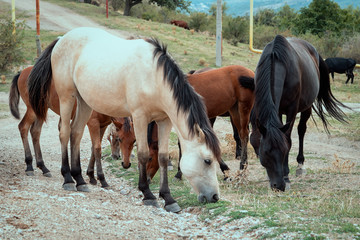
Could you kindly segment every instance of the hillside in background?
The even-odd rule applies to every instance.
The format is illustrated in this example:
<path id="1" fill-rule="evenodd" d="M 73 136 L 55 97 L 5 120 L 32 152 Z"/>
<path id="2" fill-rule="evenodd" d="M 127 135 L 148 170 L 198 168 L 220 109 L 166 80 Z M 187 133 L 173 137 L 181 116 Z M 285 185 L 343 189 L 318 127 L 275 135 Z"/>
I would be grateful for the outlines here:
<path id="1" fill-rule="evenodd" d="M 277 10 L 287 3 L 291 8 L 298 10 L 309 5 L 313 0 L 301 0 L 303 1 L 295 0 L 254 0 L 254 10 L 256 13 L 256 9 L 269 8 Z M 228 7 L 227 14 L 235 16 L 241 16 L 249 14 L 250 4 L 250 0 L 225 0 Z M 191 5 L 191 10 L 196 11 L 204 12 L 208 12 L 212 4 L 216 4 L 217 0 L 191 0 L 192 4 Z M 360 7 L 360 1 L 346 0 L 335 0 L 334 2 L 338 3 L 341 8 L 345 8 L 351 5 L 356 8 L 356 7 Z"/>

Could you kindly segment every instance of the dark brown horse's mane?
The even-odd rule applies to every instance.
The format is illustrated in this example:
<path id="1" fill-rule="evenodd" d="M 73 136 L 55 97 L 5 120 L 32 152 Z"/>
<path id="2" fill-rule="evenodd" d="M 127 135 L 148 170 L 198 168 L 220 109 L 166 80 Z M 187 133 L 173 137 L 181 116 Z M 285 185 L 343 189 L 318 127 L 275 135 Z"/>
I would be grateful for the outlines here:
<path id="1" fill-rule="evenodd" d="M 154 38 L 145 40 L 154 46 L 154 59 L 158 56 L 157 64 L 158 68 L 163 67 L 164 74 L 164 78 L 169 84 L 173 92 L 173 96 L 177 105 L 177 112 L 182 111 L 188 114 L 187 124 L 191 135 L 196 135 L 196 126 L 198 125 L 204 133 L 207 146 L 212 150 L 218 161 L 220 161 L 220 150 L 218 138 L 216 137 L 215 133 L 210 124 L 208 119 L 206 109 L 201 97 L 197 94 L 188 82 L 184 74 L 171 56 L 167 53 L 167 46 L 160 42 Z"/>
<path id="2" fill-rule="evenodd" d="M 283 126 L 279 118 L 272 96 L 271 84 L 274 82 L 274 62 L 276 60 L 284 64 L 285 68 L 289 69 L 287 66 L 289 61 L 288 50 L 293 49 L 284 37 L 280 35 L 277 35 L 274 40 L 265 47 L 258 64 L 256 72 L 255 99 L 255 103 L 254 107 L 255 109 L 258 123 L 266 129 L 266 133 L 272 135 L 271 139 L 275 145 L 281 149 L 285 147 L 284 141 L 286 141 L 285 135 L 281 132 L 280 128 Z"/>

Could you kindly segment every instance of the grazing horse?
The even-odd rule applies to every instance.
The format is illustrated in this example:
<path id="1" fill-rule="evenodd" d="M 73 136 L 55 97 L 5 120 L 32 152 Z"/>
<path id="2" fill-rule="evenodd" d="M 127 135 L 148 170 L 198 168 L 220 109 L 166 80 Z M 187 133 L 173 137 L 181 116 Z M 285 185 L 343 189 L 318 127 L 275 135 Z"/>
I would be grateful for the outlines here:
<path id="1" fill-rule="evenodd" d="M 220 162 L 220 150 L 219 141 L 209 123 L 204 103 L 188 82 L 184 74 L 168 52 L 166 47 L 156 39 L 125 40 L 110 34 L 103 30 L 92 28 L 77 28 L 69 32 L 48 46 L 37 61 L 29 77 L 28 86 L 31 106 L 40 119 L 44 120 L 46 116 L 47 105 L 46 98 L 50 85 L 54 84 L 60 100 L 60 115 L 62 119 L 60 129 L 60 138 L 62 153 L 62 172 L 64 179 L 63 188 L 67 190 L 89 191 L 81 174 L 80 157 L 80 141 L 87 121 L 91 114 L 92 109 L 107 115 L 117 117 L 132 116 L 137 144 L 139 168 L 139 180 L 138 187 L 144 195 L 143 201 L 145 205 L 158 206 L 156 198 L 150 190 L 146 174 L 146 164 L 149 159 L 149 149 L 147 143 L 147 126 L 152 121 L 156 121 L 158 126 L 159 138 L 160 187 L 159 194 L 165 201 L 165 209 L 174 212 L 182 210 L 171 195 L 168 184 L 167 167 L 169 158 L 168 149 L 170 130 L 174 127 L 180 140 L 183 153 L 181 164 L 181 169 L 196 193 L 200 202 L 215 202 L 219 200 L 219 187 L 216 175 L 216 164 Z M 77 98 L 77 106 L 75 116 L 70 126 L 71 112 L 75 103 Z M 70 138 L 71 168 L 69 164 L 67 147 Z"/>
<path id="2" fill-rule="evenodd" d="M 170 24 L 180 27 L 184 28 L 185 29 L 190 30 L 189 26 L 188 28 L 188 23 L 184 21 L 180 20 L 171 20 Z"/>
<path id="3" fill-rule="evenodd" d="M 108 130 L 107 140 L 109 141 L 111 148 L 111 157 L 115 160 L 119 159 L 121 154 L 121 160 L 130 156 L 135 142 L 136 141 L 131 119 L 132 118 L 112 118 L 113 122 L 109 125 Z"/>
<path id="4" fill-rule="evenodd" d="M 270 185 L 272 189 L 285 190 L 286 183 L 290 183 L 289 177 L 288 156 L 292 144 L 291 137 L 291 133 L 297 113 L 301 113 L 300 120 L 298 127 L 299 143 L 299 152 L 297 157 L 298 169 L 302 167 L 304 162 L 303 149 L 303 142 L 306 129 L 306 123 L 311 115 L 312 107 L 322 121 L 325 129 L 328 132 L 326 115 L 328 114 L 339 121 L 346 122 L 345 115 L 342 111 L 339 106 L 346 107 L 337 100 L 336 100 L 331 91 L 328 71 L 325 62 L 310 43 L 296 38 L 291 38 L 287 39 L 279 35 L 266 46 L 258 63 L 255 73 L 255 102 L 252 117 L 251 115 L 252 126 L 255 126 L 255 132 L 261 138 L 256 138 L 258 147 L 257 153 L 259 154 L 261 164 L 265 167 L 270 181 Z M 286 124 L 282 123 L 282 115 L 286 115 Z"/>
<path id="5" fill-rule="evenodd" d="M 339 73 L 345 73 L 347 77 L 346 83 L 346 85 L 351 78 L 351 84 L 353 84 L 354 76 L 353 71 L 356 65 L 356 61 L 354 59 L 348 58 L 342 58 L 338 57 L 336 58 L 327 58 L 325 61 L 325 62 L 328 67 L 329 73 L 331 73 L 331 75 L 334 82 L 334 72 Z"/>
<path id="6" fill-rule="evenodd" d="M 241 140 L 241 156 L 240 169 L 244 169 L 247 165 L 247 147 L 249 132 L 248 124 L 249 124 L 250 113 L 254 103 L 254 72 L 247 68 L 239 65 L 233 65 L 199 73 L 187 75 L 189 83 L 194 87 L 195 91 L 203 97 L 206 107 L 209 119 L 213 119 L 212 123 L 214 122 L 216 117 L 228 113 L 231 117 L 233 123 L 237 130 Z M 148 176 L 153 177 L 158 167 L 155 154 L 152 158 L 150 165 L 156 165 L 148 168 L 155 172 L 148 172 Z M 223 172 L 229 169 L 227 165 L 222 160 L 220 167 Z M 178 171 L 175 177 L 181 180 L 181 171 L 179 166 Z M 148 136 L 154 136 L 150 130 Z M 156 143 L 156 138 L 151 140 Z"/>
<path id="7" fill-rule="evenodd" d="M 28 140 L 28 132 L 30 131 L 34 147 L 37 167 L 41 169 L 44 175 L 50 177 L 51 173 L 46 167 L 43 160 L 40 145 L 40 137 L 42 125 L 44 121 L 36 116 L 34 111 L 29 101 L 29 95 L 27 87 L 28 77 L 33 67 L 31 66 L 26 68 L 20 73 L 14 76 L 10 90 L 9 99 L 9 104 L 12 115 L 16 118 L 20 120 L 20 115 L 18 106 L 20 97 L 21 97 L 27 108 L 26 112 L 18 126 L 22 140 L 25 152 L 26 174 L 30 176 L 34 175 L 32 163 L 33 160 Z M 92 144 L 92 152 L 87 172 L 91 184 L 97 184 L 94 174 L 94 166 L 96 161 L 97 171 L 97 175 L 103 188 L 109 186 L 105 179 L 102 169 L 101 158 L 101 141 L 107 126 L 112 122 L 114 123 L 119 130 L 118 135 L 119 139 L 124 139 L 121 144 L 123 149 L 132 149 L 135 141 L 133 128 L 130 120 L 126 118 L 112 119 L 109 116 L 93 111 L 87 125 L 90 133 Z M 53 84 L 50 87 L 47 105 L 52 111 L 59 115 L 60 114 L 59 99 Z M 126 152 L 125 152 L 122 164 L 123 168 L 129 168 L 131 164 L 130 159 L 131 150 Z M 72 115 L 75 113 L 75 106 Z"/>

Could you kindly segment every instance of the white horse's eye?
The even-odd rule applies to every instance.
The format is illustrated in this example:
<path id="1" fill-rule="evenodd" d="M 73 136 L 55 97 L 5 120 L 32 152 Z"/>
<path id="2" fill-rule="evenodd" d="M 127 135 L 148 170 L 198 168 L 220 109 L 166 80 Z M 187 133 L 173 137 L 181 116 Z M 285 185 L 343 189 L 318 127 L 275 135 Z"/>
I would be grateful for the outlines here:
<path id="1" fill-rule="evenodd" d="M 212 161 L 209 159 L 205 159 L 204 161 L 207 165 L 211 165 Z"/>

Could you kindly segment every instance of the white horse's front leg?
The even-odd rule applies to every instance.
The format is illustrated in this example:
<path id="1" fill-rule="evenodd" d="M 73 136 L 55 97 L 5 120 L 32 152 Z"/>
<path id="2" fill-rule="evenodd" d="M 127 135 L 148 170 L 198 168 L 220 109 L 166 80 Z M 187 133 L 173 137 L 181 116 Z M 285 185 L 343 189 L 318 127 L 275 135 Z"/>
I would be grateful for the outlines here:
<path id="1" fill-rule="evenodd" d="M 159 151 L 159 155 L 158 160 L 159 158 L 160 174 L 160 189 L 159 194 L 165 201 L 165 210 L 176 213 L 181 211 L 180 207 L 170 194 L 170 190 L 168 184 L 168 176 L 167 172 L 168 168 L 169 156 L 168 150 L 169 146 L 169 137 L 171 130 L 172 126 L 171 122 L 169 118 L 165 119 L 165 120 L 157 122 L 158 126 Z"/>
<path id="2" fill-rule="evenodd" d="M 139 178 L 138 187 L 140 191 L 144 194 L 143 202 L 145 205 L 149 205 L 153 206 L 158 207 L 158 204 L 156 198 L 151 191 L 147 179 L 146 169 L 146 165 L 150 157 L 149 150 L 147 142 L 147 132 L 148 120 L 143 112 L 138 113 L 133 113 L 132 118 L 133 116 L 133 122 L 136 140 L 137 142 L 138 157 L 139 169 Z"/>

